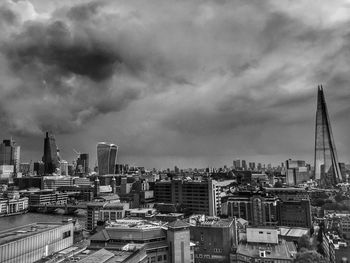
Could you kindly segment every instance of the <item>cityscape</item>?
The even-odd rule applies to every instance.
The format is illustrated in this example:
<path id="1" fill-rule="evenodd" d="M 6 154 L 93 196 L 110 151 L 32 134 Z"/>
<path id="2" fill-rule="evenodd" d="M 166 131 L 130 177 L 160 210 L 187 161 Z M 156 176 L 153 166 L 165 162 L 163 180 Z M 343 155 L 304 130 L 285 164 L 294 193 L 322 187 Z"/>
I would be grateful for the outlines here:
<path id="1" fill-rule="evenodd" d="M 350 263 L 350 160 L 347 152 L 349 128 L 348 112 L 349 84 L 347 69 L 348 43 L 343 44 L 338 54 L 339 43 L 350 36 L 347 4 L 313 4 L 272 1 L 257 3 L 198 1 L 191 3 L 180 1 L 162 3 L 158 0 L 144 1 L 89 1 L 7 0 L 0 4 L 0 88 L 0 206 L 0 263 L 57 263 L 61 262 L 102 263 Z M 332 50 L 322 54 L 322 67 L 312 70 L 315 51 Z M 315 17 L 305 11 L 315 11 Z"/>

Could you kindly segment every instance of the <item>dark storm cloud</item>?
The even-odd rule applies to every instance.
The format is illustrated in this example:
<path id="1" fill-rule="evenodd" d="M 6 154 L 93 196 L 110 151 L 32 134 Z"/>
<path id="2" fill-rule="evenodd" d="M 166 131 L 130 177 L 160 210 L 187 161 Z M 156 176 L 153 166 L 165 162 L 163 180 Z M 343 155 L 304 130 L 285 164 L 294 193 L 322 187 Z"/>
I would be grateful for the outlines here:
<path id="1" fill-rule="evenodd" d="M 122 63 L 119 55 L 109 47 L 93 39 L 82 38 L 74 34 L 64 22 L 60 21 L 54 21 L 48 25 L 43 23 L 34 23 L 27 25 L 23 32 L 18 35 L 14 36 L 3 50 L 15 71 L 28 67 L 56 67 L 57 71 L 55 72 L 53 77 L 72 74 L 82 75 L 96 81 L 101 81 L 111 76 L 114 72 L 116 63 Z"/>
<path id="2" fill-rule="evenodd" d="M 267 154 L 312 153 L 313 127 L 317 84 L 324 84 L 331 109 L 337 118 L 345 115 L 350 82 L 349 39 L 349 14 L 346 4 L 327 1 L 317 4 L 305 1 L 161 1 L 157 0 L 107 1 L 57 1 L 37 0 L 12 2 L 8 0 L 0 8 L 0 27 L 5 29 L 0 39 L 0 77 L 3 83 L 0 88 L 1 124 L 13 133 L 30 136 L 49 129 L 62 134 L 62 141 L 70 147 L 70 138 L 74 137 L 82 145 L 104 139 L 122 143 L 123 152 L 128 156 L 137 155 L 161 156 L 172 155 L 200 156 L 206 153 L 221 156 L 232 156 L 235 152 Z"/>

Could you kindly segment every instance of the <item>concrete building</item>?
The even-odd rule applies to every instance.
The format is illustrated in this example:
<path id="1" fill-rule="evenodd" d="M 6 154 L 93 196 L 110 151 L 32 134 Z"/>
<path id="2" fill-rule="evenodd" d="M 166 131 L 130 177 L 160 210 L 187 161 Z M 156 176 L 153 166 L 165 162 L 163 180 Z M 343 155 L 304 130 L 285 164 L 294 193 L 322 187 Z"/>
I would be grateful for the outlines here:
<path id="1" fill-rule="evenodd" d="M 19 214 L 26 213 L 28 210 L 28 198 L 26 197 L 21 198 L 17 197 L 18 198 L 0 198 L 0 217 L 5 216 Z"/>
<path id="2" fill-rule="evenodd" d="M 343 236 L 347 239 L 350 239 L 350 216 L 345 216 L 347 217 L 342 217 L 340 220 L 340 231 Z"/>
<path id="3" fill-rule="evenodd" d="M 312 226 L 311 206 L 309 200 L 301 200 L 299 201 L 291 201 L 279 202 L 277 211 L 278 217 L 278 221 L 280 226 L 300 227 L 307 228 L 311 228 Z"/>
<path id="4" fill-rule="evenodd" d="M 248 263 L 255 262 L 264 263 L 270 262 L 287 263 L 293 263 L 297 252 L 296 248 L 293 242 L 289 242 L 278 238 L 278 230 L 273 228 L 256 228 L 248 227 L 246 231 L 246 235 L 247 237 L 246 241 L 242 241 L 232 252 L 230 255 L 231 263 Z"/>
<path id="5" fill-rule="evenodd" d="M 227 197 L 226 200 L 222 205 L 222 214 L 229 217 L 233 217 L 242 218 L 248 221 L 250 225 L 258 226 L 271 225 L 276 225 L 278 221 L 277 214 L 277 208 L 278 198 L 267 194 L 262 192 L 252 192 L 249 191 L 245 192 L 240 192 L 235 195 Z"/>
<path id="6" fill-rule="evenodd" d="M 189 224 L 186 223 L 180 220 L 176 220 L 168 224 L 167 239 L 168 244 L 169 248 L 169 262 L 180 263 L 190 263 L 194 261 L 194 257 L 193 250 L 191 251 L 190 237 L 190 233 Z"/>
<path id="7" fill-rule="evenodd" d="M 73 245 L 73 223 L 62 224 L 56 223 L 36 223 L 28 225 L 10 229 L 0 232 L 0 262 L 5 263 L 25 262 L 29 263 L 37 261 L 43 258 Z"/>
<path id="8" fill-rule="evenodd" d="M 233 246 L 237 244 L 235 222 L 233 219 L 224 219 L 204 217 L 202 220 L 201 216 L 194 220 L 192 216 L 190 220 L 191 224 L 190 229 L 191 241 L 196 245 L 195 250 L 195 263 L 201 263 L 230 262 L 230 253 Z"/>
<path id="9" fill-rule="evenodd" d="M 14 166 L 12 165 L 0 165 L 0 184 L 7 184 L 13 182 L 14 170 Z"/>
<path id="10" fill-rule="evenodd" d="M 216 181 L 210 179 L 201 181 L 193 180 L 179 180 L 163 181 L 159 181 L 155 183 L 154 190 L 155 202 L 160 203 L 167 203 L 180 204 L 191 213 L 198 214 L 203 214 L 211 216 L 216 216 L 220 214 L 221 210 L 221 199 L 219 193 L 218 187 Z"/>
<path id="11" fill-rule="evenodd" d="M 194 244 L 190 242 L 190 235 L 189 224 L 179 220 L 166 224 L 160 222 L 144 220 L 124 219 L 108 223 L 106 227 L 91 237 L 90 249 L 101 248 L 105 248 L 109 250 L 132 243 L 133 244 L 144 245 L 146 253 L 147 262 L 160 263 L 194 263 Z"/>
<path id="12" fill-rule="evenodd" d="M 277 196 L 281 201 L 298 201 L 306 199 L 306 200 L 310 199 L 309 194 L 306 190 L 302 188 L 297 188 L 290 187 L 286 188 L 265 188 L 264 191 L 269 194 Z"/>
<path id="13" fill-rule="evenodd" d="M 19 172 L 20 158 L 20 146 L 16 145 L 16 143 L 12 138 L 9 140 L 3 140 L 3 141 L 0 145 L 0 165 L 13 165 L 14 169 L 13 172 L 15 173 Z"/>
<path id="14" fill-rule="evenodd" d="M 121 203 L 119 198 L 117 198 L 117 195 L 114 195 L 109 198 L 107 196 L 99 201 L 91 202 L 87 203 L 87 219 L 86 226 L 87 230 L 92 231 L 96 228 L 98 221 L 106 221 L 110 220 L 119 219 L 125 217 L 125 210 L 129 208 L 129 203 Z"/>
<path id="15" fill-rule="evenodd" d="M 56 192 L 52 190 L 41 190 L 43 191 L 39 191 L 32 193 L 29 194 L 29 205 L 32 206 L 38 205 L 53 204 L 67 204 L 68 198 L 68 194 L 66 193 L 60 192 Z"/>

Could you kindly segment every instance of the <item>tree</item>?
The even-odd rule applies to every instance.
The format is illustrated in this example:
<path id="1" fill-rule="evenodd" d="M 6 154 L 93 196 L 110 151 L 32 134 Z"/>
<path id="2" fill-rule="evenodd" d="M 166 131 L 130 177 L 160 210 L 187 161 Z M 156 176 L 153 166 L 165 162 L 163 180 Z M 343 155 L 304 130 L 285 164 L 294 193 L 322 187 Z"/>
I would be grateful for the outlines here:
<path id="1" fill-rule="evenodd" d="M 301 250 L 303 248 L 307 249 L 305 250 L 310 250 L 312 249 L 312 245 L 310 241 L 310 237 L 308 235 L 304 235 L 300 237 L 298 241 L 298 249 Z"/>
<path id="2" fill-rule="evenodd" d="M 314 250 L 310 250 L 312 251 L 305 251 L 297 253 L 296 258 L 294 262 L 297 263 L 329 263 L 326 259 Z"/>
<path id="3" fill-rule="evenodd" d="M 282 188 L 282 186 L 283 186 L 281 181 L 277 181 L 274 185 L 274 188 Z"/>

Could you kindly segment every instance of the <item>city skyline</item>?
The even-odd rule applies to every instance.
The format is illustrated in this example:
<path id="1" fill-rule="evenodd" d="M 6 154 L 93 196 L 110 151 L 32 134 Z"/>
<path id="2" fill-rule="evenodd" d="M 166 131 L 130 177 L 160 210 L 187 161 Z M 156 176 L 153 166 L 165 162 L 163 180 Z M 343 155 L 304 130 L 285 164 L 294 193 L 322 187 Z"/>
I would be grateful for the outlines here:
<path id="1" fill-rule="evenodd" d="M 288 159 L 302 159 L 312 164 L 314 151 L 314 131 L 317 85 L 322 84 L 325 91 L 339 162 L 350 162 L 349 126 L 348 117 L 350 110 L 347 100 L 350 96 L 349 62 L 346 55 L 349 49 L 350 17 L 345 1 L 335 5 L 328 1 L 318 3 L 274 1 L 250 2 L 233 1 L 221 3 L 203 1 L 168 3 L 164 6 L 157 1 L 127 1 L 58 1 L 29 0 L 25 1 L 5 1 L 0 7 L 0 27 L 4 33 L 0 37 L 0 90 L 1 136 L 4 140 L 12 136 L 21 147 L 21 160 L 41 160 L 44 134 L 48 129 L 54 133 L 62 158 L 70 161 L 76 158 L 73 148 L 90 155 L 90 167 L 95 166 L 97 141 L 109 141 L 120 146 L 119 162 L 151 167 L 199 167 L 231 165 L 233 159 L 238 158 L 256 162 L 277 164 Z"/>

